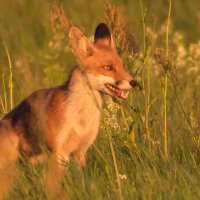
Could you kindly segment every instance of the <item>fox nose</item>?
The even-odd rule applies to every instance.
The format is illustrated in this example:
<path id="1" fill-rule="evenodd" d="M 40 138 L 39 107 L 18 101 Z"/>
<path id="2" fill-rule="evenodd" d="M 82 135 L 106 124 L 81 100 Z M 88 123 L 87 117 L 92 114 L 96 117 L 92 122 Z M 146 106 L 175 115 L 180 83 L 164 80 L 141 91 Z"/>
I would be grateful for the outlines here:
<path id="1" fill-rule="evenodd" d="M 137 86 L 138 84 L 139 83 L 135 80 L 131 80 L 129 83 L 133 88 Z"/>

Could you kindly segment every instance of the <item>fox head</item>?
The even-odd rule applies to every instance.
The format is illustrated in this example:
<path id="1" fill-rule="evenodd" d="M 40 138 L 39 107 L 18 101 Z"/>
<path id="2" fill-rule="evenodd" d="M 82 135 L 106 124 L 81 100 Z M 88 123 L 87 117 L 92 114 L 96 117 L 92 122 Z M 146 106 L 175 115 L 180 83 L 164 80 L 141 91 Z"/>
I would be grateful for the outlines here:
<path id="1" fill-rule="evenodd" d="M 128 94 L 127 90 L 131 89 L 131 87 L 136 87 L 137 83 L 125 69 L 123 65 L 123 61 L 122 60 L 117 53 L 109 29 L 105 23 L 102 23 L 97 26 L 94 36 L 94 43 L 92 44 L 84 35 L 79 28 L 74 26 L 70 28 L 69 34 L 69 38 L 73 54 L 74 54 L 80 66 L 84 73 L 87 77 L 92 88 L 99 91 L 114 97 L 117 97 L 121 99 L 128 99 Z"/>

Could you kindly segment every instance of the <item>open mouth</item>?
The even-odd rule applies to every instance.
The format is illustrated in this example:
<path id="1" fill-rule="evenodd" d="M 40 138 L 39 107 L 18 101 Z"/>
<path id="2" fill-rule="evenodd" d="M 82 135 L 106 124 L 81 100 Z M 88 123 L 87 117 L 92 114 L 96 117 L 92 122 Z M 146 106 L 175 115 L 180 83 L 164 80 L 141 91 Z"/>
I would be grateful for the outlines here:
<path id="1" fill-rule="evenodd" d="M 121 89 L 120 89 L 113 85 L 109 84 L 105 84 L 106 88 L 110 90 L 108 91 L 110 91 L 116 96 L 121 99 L 127 99 L 128 97 L 128 93 L 130 93 L 125 91 Z"/>

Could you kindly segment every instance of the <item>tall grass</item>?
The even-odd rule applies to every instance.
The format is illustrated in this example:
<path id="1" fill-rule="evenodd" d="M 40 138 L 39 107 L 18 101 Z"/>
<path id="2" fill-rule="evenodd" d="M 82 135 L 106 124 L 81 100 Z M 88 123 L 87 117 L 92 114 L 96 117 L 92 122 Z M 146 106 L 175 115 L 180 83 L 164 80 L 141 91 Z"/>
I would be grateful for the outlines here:
<path id="1" fill-rule="evenodd" d="M 166 158 L 168 155 L 168 144 L 167 146 L 168 141 L 166 140 L 168 140 L 167 135 L 167 95 L 168 79 L 168 72 L 166 69 L 165 75 L 164 92 L 164 153 Z M 166 35 L 166 55 L 165 55 L 168 60 L 169 54 L 169 28 L 170 24 L 171 8 L 171 0 L 167 1 L 169 2 L 169 10 L 167 22 Z"/>
<path id="2" fill-rule="evenodd" d="M 100 131 L 95 143 L 88 152 L 87 167 L 82 171 L 76 168 L 73 163 L 70 163 L 61 188 L 72 199 L 98 199 L 156 199 L 192 199 L 196 200 L 200 199 L 200 130 L 200 82 L 198 68 L 193 68 L 199 65 L 199 42 L 184 47 L 183 42 L 188 43 L 185 39 L 179 42 L 176 29 L 173 29 L 173 9 L 177 3 L 169 0 L 167 6 L 161 9 L 165 14 L 161 15 L 154 13 L 157 17 L 163 19 L 163 27 L 156 23 L 155 16 L 151 18 L 152 6 L 141 0 L 135 6 L 139 8 L 134 20 L 141 22 L 137 29 L 142 36 L 140 51 L 133 29 L 128 23 L 129 19 L 125 18 L 120 8 L 112 4 L 106 4 L 105 11 L 105 20 L 112 30 L 117 49 L 122 57 L 127 68 L 142 84 L 142 89 L 138 87 L 130 92 L 128 101 L 120 102 L 107 97 L 103 111 Z M 53 34 L 49 28 L 49 33 L 44 33 L 46 39 L 42 39 L 44 47 L 37 48 L 38 52 L 27 49 L 27 54 L 15 54 L 9 41 L 13 39 L 8 37 L 1 46 L 0 79 L 0 112 L 1 116 L 6 113 L 24 97 L 24 90 L 29 79 L 25 79 L 27 74 L 22 70 L 26 69 L 21 63 L 23 59 L 27 59 L 27 69 L 32 78 L 32 85 L 39 84 L 34 88 L 47 87 L 59 84 L 64 80 L 65 76 L 74 62 L 66 41 L 61 37 L 62 31 Z M 13 190 L 5 199 L 48 199 L 44 191 L 43 182 L 47 167 L 47 162 L 34 167 L 22 161 L 18 166 L 20 175 Z M 76 20 L 84 27 L 83 21 L 89 18 L 90 9 L 97 9 L 92 2 L 81 20 L 82 12 L 78 13 Z M 67 7 L 68 3 L 63 1 L 64 8 L 72 19 L 76 18 L 73 9 Z M 25 2 L 21 0 L 20 8 L 25 12 Z M 104 17 L 97 16 L 98 20 L 93 15 L 92 24 Z M 33 13 L 38 13 L 37 6 L 33 3 Z M 42 32 L 42 26 L 38 26 L 34 31 Z M 27 33 L 23 27 L 22 37 L 24 33 L 28 41 Z M 43 21 L 50 27 L 50 22 Z M 28 45 L 33 44 L 29 40 Z M 74 4 L 75 9 L 79 6 Z M 93 32 L 89 28 L 88 32 Z"/>
<path id="3" fill-rule="evenodd" d="M 11 59 L 8 48 L 3 38 L 1 38 L 1 41 L 5 51 L 7 57 L 9 70 L 9 74 L 8 83 L 5 82 L 5 74 L 6 73 L 2 72 L 2 80 L 3 90 L 4 102 L 2 96 L 0 95 L 1 106 L 4 114 L 8 112 L 8 104 L 9 106 L 9 110 L 11 110 L 12 109 L 14 104 L 13 101 L 13 68 L 12 64 Z M 9 91 L 8 93 L 9 97 L 9 101 L 8 103 L 7 96 L 7 91 L 6 86 L 9 86 L 7 87 Z"/>

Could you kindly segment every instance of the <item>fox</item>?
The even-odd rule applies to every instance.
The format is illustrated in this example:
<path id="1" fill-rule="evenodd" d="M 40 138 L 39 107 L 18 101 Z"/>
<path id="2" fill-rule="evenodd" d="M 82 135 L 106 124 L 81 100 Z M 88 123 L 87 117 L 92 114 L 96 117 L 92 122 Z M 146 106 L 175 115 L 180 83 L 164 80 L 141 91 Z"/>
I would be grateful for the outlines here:
<path id="1" fill-rule="evenodd" d="M 69 41 L 72 52 L 78 64 L 72 70 L 67 81 L 61 85 L 52 88 L 42 89 L 34 92 L 22 101 L 12 110 L 1 119 L 0 124 L 0 171 L 5 171 L 7 167 L 18 160 L 21 155 L 30 163 L 37 163 L 43 160 L 43 154 L 42 149 L 44 145 L 50 153 L 50 171 L 47 175 L 47 188 L 54 188 L 55 177 L 54 170 L 61 170 L 63 165 L 62 161 L 68 162 L 70 159 L 80 167 L 86 167 L 86 154 L 88 149 L 93 143 L 98 133 L 104 96 L 107 95 L 124 100 L 128 99 L 128 91 L 136 86 L 137 82 L 127 71 L 124 66 L 121 58 L 116 51 L 112 36 L 108 26 L 104 23 L 100 23 L 96 28 L 94 35 L 94 42 L 91 42 L 78 27 L 72 25 L 69 31 Z"/>

